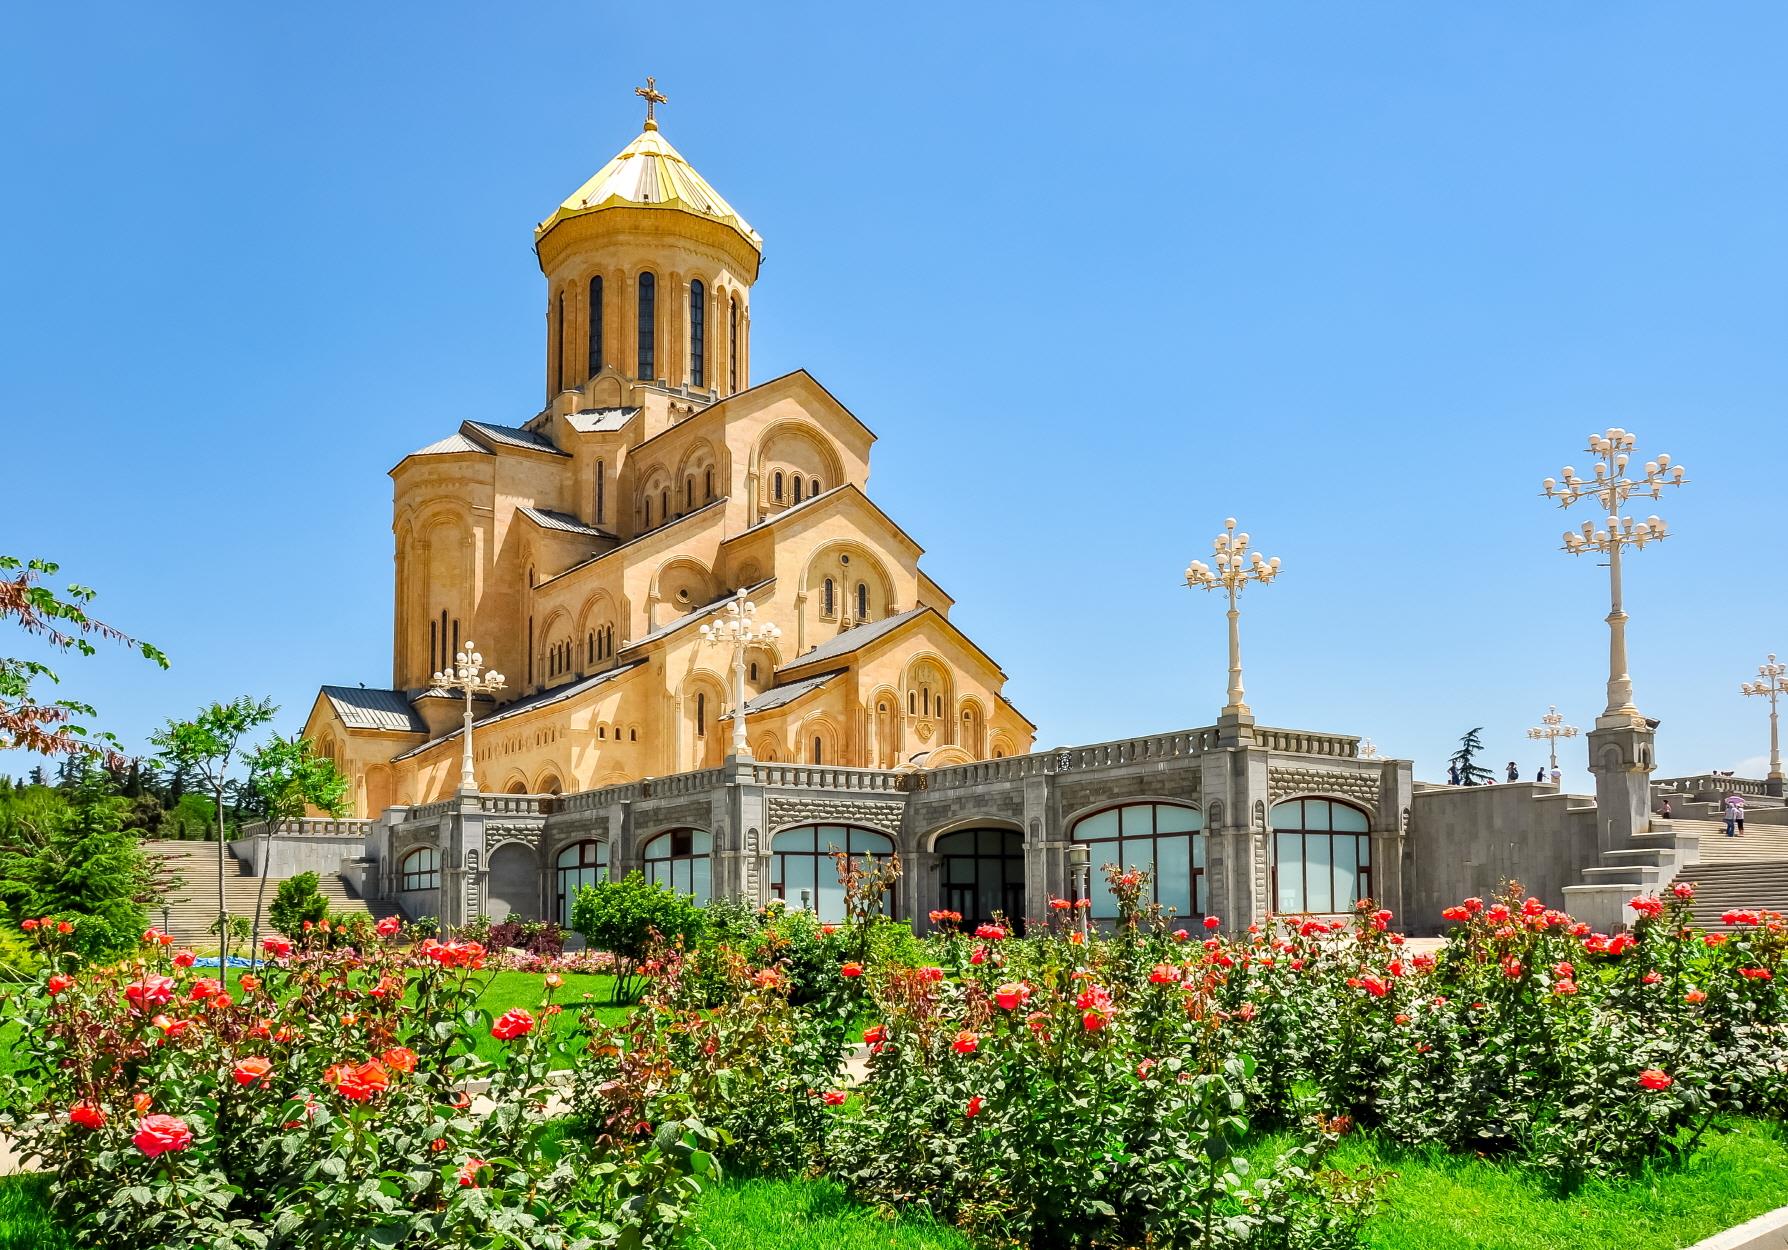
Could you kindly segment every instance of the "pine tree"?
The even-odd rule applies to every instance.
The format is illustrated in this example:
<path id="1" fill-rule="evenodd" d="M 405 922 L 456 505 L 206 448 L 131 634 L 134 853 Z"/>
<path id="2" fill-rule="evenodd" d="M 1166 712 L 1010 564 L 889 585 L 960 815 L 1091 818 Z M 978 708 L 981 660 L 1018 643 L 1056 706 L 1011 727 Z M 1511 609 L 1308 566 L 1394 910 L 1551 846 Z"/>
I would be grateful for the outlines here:
<path id="1" fill-rule="evenodd" d="M 1487 784 L 1493 781 L 1493 774 L 1475 762 L 1475 757 L 1485 749 L 1479 736 L 1483 727 L 1475 727 L 1462 736 L 1460 748 L 1449 758 L 1449 762 L 1456 771 L 1459 785 L 1476 785 Z"/>

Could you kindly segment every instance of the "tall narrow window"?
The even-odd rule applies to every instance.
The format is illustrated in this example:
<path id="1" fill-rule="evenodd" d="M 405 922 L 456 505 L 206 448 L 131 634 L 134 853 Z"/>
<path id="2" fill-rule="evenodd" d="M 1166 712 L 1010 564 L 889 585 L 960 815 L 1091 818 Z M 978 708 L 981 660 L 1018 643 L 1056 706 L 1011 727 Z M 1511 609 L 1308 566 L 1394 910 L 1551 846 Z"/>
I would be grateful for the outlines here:
<path id="1" fill-rule="evenodd" d="M 643 272 L 638 277 L 638 306 L 637 329 L 638 347 L 636 377 L 647 382 L 656 377 L 655 354 L 655 275 L 650 272 Z"/>
<path id="2" fill-rule="evenodd" d="M 457 656 L 460 648 L 459 643 L 459 622 L 455 618 L 452 623 L 452 655 Z"/>
<path id="3" fill-rule="evenodd" d="M 533 619 L 531 615 L 528 619 L 528 645 L 527 668 L 527 680 L 531 684 L 534 676 L 535 660 L 535 642 L 533 630 Z"/>
<path id="4" fill-rule="evenodd" d="M 643 529 L 650 529 L 652 524 L 652 504 L 649 495 L 644 502 Z"/>
<path id="5" fill-rule="evenodd" d="M 690 380 L 691 386 L 702 387 L 705 383 L 704 359 L 705 335 L 705 288 L 701 281 L 695 280 L 690 283 Z"/>
<path id="6" fill-rule="evenodd" d="M 430 672 L 440 671 L 444 666 L 438 662 L 438 635 L 436 623 L 431 619 L 430 624 L 429 642 Z"/>
<path id="7" fill-rule="evenodd" d="M 835 591 L 834 582 L 830 577 L 823 581 L 822 610 L 824 615 L 829 616 L 835 614 Z"/>
<path id="8" fill-rule="evenodd" d="M 802 480 L 797 476 L 793 479 L 792 490 L 792 498 L 794 503 L 800 503 L 803 496 L 803 484 Z"/>
<path id="9" fill-rule="evenodd" d="M 739 388 L 739 304 L 735 296 L 730 303 L 729 338 L 729 388 L 731 392 L 737 392 Z"/>
<path id="10" fill-rule="evenodd" d="M 590 631 L 587 636 L 586 663 L 594 663 L 596 659 L 596 632 Z"/>
<path id="11" fill-rule="evenodd" d="M 821 737 L 816 735 L 813 739 L 812 750 L 812 763 L 818 765 L 823 763 L 823 741 Z"/>
<path id="12" fill-rule="evenodd" d="M 711 502 L 714 498 L 714 471 L 712 467 L 708 467 L 705 472 L 704 497 L 704 502 Z"/>
<path id="13" fill-rule="evenodd" d="M 773 499 L 778 502 L 782 501 L 784 497 L 784 475 L 780 472 L 776 472 L 773 478 Z"/>
<path id="14" fill-rule="evenodd" d="M 661 490 L 660 508 L 661 522 L 668 522 L 671 517 L 670 493 L 668 487 Z"/>
<path id="15" fill-rule="evenodd" d="M 604 523 L 605 503 L 605 463 L 599 459 L 595 466 L 595 510 L 594 523 L 600 525 Z"/>
<path id="16" fill-rule="evenodd" d="M 694 480 L 693 476 L 687 476 L 685 482 L 685 510 L 693 509 L 694 503 Z"/>
<path id="17" fill-rule="evenodd" d="M 553 369 L 555 382 L 554 387 L 555 394 L 565 389 L 564 348 L 565 336 L 565 296 L 562 290 L 557 297 Z"/>
<path id="18" fill-rule="evenodd" d="M 859 620 L 865 620 L 868 615 L 868 588 L 866 583 L 859 582 L 856 589 L 857 604 L 856 609 L 856 614 Z"/>
<path id="19" fill-rule="evenodd" d="M 706 713 L 705 694 L 698 692 L 696 698 L 696 730 L 697 736 L 705 736 L 706 728 Z"/>
<path id="20" fill-rule="evenodd" d="M 810 496 L 816 496 L 821 493 L 820 481 L 816 477 L 810 481 Z"/>
<path id="21" fill-rule="evenodd" d="M 603 279 L 599 276 L 594 276 L 589 279 L 588 289 L 589 307 L 588 311 L 587 374 L 592 377 L 603 368 Z"/>
<path id="22" fill-rule="evenodd" d="M 440 633 L 443 655 L 442 669 L 449 668 L 456 650 L 448 650 L 447 646 L 448 632 L 448 615 L 445 609 L 440 612 Z"/>

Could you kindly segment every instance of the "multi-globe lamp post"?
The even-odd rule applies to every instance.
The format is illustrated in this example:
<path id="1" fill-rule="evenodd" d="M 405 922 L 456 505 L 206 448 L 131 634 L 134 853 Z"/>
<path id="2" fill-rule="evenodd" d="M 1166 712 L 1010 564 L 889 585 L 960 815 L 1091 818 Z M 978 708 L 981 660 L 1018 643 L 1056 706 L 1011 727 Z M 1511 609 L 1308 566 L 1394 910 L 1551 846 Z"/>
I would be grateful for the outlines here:
<path id="1" fill-rule="evenodd" d="M 1770 755 L 1768 779 L 1771 794 L 1781 794 L 1784 779 L 1779 745 L 1778 722 L 1778 696 L 1788 693 L 1788 664 L 1781 663 L 1772 652 L 1764 664 L 1758 667 L 1758 679 L 1741 683 L 1741 695 L 1767 698 L 1769 702 L 1770 738 Z"/>
<path id="2" fill-rule="evenodd" d="M 1564 718 L 1554 705 L 1549 707 L 1549 711 L 1541 717 L 1541 725 L 1529 728 L 1526 735 L 1531 739 L 1548 742 L 1551 771 L 1558 771 L 1557 751 L 1557 741 L 1561 738 L 1571 738 L 1577 736 L 1580 732 L 1579 728 L 1564 723 Z"/>
<path id="3" fill-rule="evenodd" d="M 1587 452 L 1595 458 L 1591 478 L 1580 477 L 1573 466 L 1565 466 L 1559 479 L 1548 478 L 1543 481 L 1544 494 L 1564 508 L 1589 498 L 1601 506 L 1598 520 L 1585 520 L 1580 530 L 1565 530 L 1562 549 L 1574 555 L 1594 553 L 1609 557 L 1611 609 L 1606 619 L 1610 628 L 1610 669 L 1607 687 L 1608 706 L 1596 723 L 1598 728 L 1640 727 L 1646 723 L 1634 704 L 1628 668 L 1622 582 L 1622 553 L 1627 548 L 1642 549 L 1648 543 L 1662 541 L 1668 534 L 1665 522 L 1655 514 L 1638 521 L 1620 514 L 1632 496 L 1661 498 L 1664 486 L 1682 486 L 1686 471 L 1665 453 L 1644 463 L 1642 477 L 1627 474 L 1637 437 L 1631 432 L 1617 427 L 1589 436 Z"/>
<path id="4" fill-rule="evenodd" d="M 462 773 L 460 787 L 461 793 L 475 793 L 477 789 L 474 770 L 472 738 L 473 720 L 473 700 L 476 695 L 489 694 L 504 688 L 506 681 L 500 671 L 483 669 L 483 656 L 475 649 L 475 643 L 468 639 L 464 648 L 457 653 L 453 666 L 433 674 L 432 683 L 439 688 L 463 692 L 465 704 L 463 732 Z"/>
<path id="5" fill-rule="evenodd" d="M 1195 558 L 1186 570 L 1185 581 L 1188 586 L 1209 591 L 1224 590 L 1228 599 L 1229 684 L 1224 716 L 1240 720 L 1251 716 L 1244 695 L 1239 638 L 1239 595 L 1249 583 L 1268 584 L 1280 573 L 1279 557 L 1267 559 L 1249 548 L 1250 536 L 1245 532 L 1237 532 L 1235 518 L 1226 518 L 1224 531 L 1213 540 L 1213 559 L 1211 565 Z"/>
<path id="6" fill-rule="evenodd" d="M 707 644 L 732 647 L 734 691 L 732 755 L 742 758 L 750 758 L 745 723 L 745 682 L 747 649 L 774 641 L 780 637 L 780 629 L 772 622 L 756 621 L 757 604 L 747 600 L 745 590 L 740 587 L 726 606 L 718 620 L 703 625 L 700 630 L 701 640 Z"/>

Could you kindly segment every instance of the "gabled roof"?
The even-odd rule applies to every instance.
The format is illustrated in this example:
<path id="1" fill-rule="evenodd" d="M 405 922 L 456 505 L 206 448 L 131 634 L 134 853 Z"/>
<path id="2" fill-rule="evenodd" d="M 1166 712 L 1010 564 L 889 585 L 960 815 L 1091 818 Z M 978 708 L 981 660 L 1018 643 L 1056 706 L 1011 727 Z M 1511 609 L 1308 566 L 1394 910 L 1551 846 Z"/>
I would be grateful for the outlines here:
<path id="1" fill-rule="evenodd" d="M 569 454 L 561 451 L 545 436 L 526 429 L 483 422 L 468 420 L 462 423 L 461 432 L 471 434 L 486 442 L 565 457 Z"/>
<path id="2" fill-rule="evenodd" d="M 795 667 L 806 667 L 814 663 L 838 658 L 849 654 L 889 634 L 920 615 L 934 610 L 927 607 L 916 607 L 881 620 L 849 629 L 805 653 L 790 660 L 779 668 L 779 672 Z"/>
<path id="3" fill-rule="evenodd" d="M 321 688 L 322 695 L 327 698 L 344 726 L 351 730 L 377 730 L 410 733 L 427 733 L 427 726 L 411 705 L 405 692 L 391 689 L 326 685 Z"/>
<path id="4" fill-rule="evenodd" d="M 761 255 L 763 239 L 744 220 L 658 131 L 655 123 L 649 122 L 645 130 L 562 203 L 536 230 L 537 240 L 561 221 L 614 206 L 655 207 L 684 211 L 733 228 Z"/>
<path id="5" fill-rule="evenodd" d="M 844 483 L 791 505 L 780 511 L 764 517 L 738 534 L 728 538 L 728 543 L 757 533 L 767 527 L 773 527 L 792 517 L 806 515 L 822 505 L 838 501 L 847 496 L 853 496 L 859 500 L 916 554 L 922 555 L 925 549 L 858 487 L 850 483 Z"/>
<path id="6" fill-rule="evenodd" d="M 643 660 L 620 666 L 567 684 L 531 694 L 486 715 L 474 719 L 474 728 L 492 724 L 579 696 L 597 687 L 615 680 L 636 668 Z M 456 729 L 451 732 L 423 743 L 394 757 L 393 762 L 414 756 L 460 736 L 462 729 Z"/>
<path id="7" fill-rule="evenodd" d="M 579 433 L 615 432 L 621 429 L 642 410 L 637 407 L 607 407 L 579 410 L 567 415 L 565 419 Z"/>
<path id="8" fill-rule="evenodd" d="M 631 450 L 630 454 L 637 455 L 657 441 L 679 433 L 685 433 L 690 424 L 720 412 L 723 420 L 731 412 L 745 405 L 747 400 L 764 398 L 762 393 L 779 386 L 785 386 L 804 381 L 814 388 L 851 421 L 859 427 L 872 442 L 876 439 L 875 433 L 805 368 L 798 368 L 792 371 L 753 385 L 745 390 L 725 397 L 705 407 L 685 420 L 669 426 L 641 442 Z"/>
<path id="9" fill-rule="evenodd" d="M 734 596 L 730 594 L 655 628 L 640 638 L 624 641 L 619 649 L 623 651 L 633 650 L 659 640 L 722 609 Z M 747 596 L 754 595 L 773 583 L 775 578 L 768 578 L 746 589 Z"/>
<path id="10" fill-rule="evenodd" d="M 591 537 L 616 538 L 614 534 L 596 527 L 586 525 L 574 516 L 550 510 L 523 506 L 516 511 L 546 529 Z"/>
<path id="11" fill-rule="evenodd" d="M 675 519 L 599 553 L 588 557 L 549 577 L 543 578 L 535 588 L 544 587 L 555 580 L 569 575 L 598 560 L 607 558 L 641 544 L 660 539 L 669 531 L 673 530 L 694 518 L 700 517 L 714 509 L 723 508 L 727 502 L 727 497 L 721 497 Z"/>
<path id="12" fill-rule="evenodd" d="M 773 687 L 745 702 L 745 713 L 749 716 L 783 707 L 828 683 L 843 670 L 834 670 Z M 733 713 L 729 710 L 721 715 L 722 720 L 731 719 Z"/>
<path id="13" fill-rule="evenodd" d="M 487 455 L 492 454 L 489 450 L 460 433 L 456 432 L 444 438 L 408 454 L 412 456 L 463 453 L 467 452 Z"/>

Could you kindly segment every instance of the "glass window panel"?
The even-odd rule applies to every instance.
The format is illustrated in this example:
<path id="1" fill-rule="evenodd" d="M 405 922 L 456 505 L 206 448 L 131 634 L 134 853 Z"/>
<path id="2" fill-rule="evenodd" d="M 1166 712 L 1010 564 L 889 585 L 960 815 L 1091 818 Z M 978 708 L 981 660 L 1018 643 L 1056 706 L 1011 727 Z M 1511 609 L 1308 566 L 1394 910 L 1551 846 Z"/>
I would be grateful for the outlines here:
<path id="1" fill-rule="evenodd" d="M 785 857 L 785 898 L 798 905 L 801 899 L 801 890 L 808 891 L 808 907 L 812 907 L 818 878 L 819 861 L 814 857 Z"/>
<path id="2" fill-rule="evenodd" d="M 561 851 L 556 858 L 557 865 L 562 866 L 576 865 L 579 861 L 581 844 L 574 844 Z"/>
<path id="3" fill-rule="evenodd" d="M 938 840 L 935 848 L 939 854 L 956 854 L 974 851 L 976 832 L 969 830 L 948 834 Z"/>
<path id="4" fill-rule="evenodd" d="M 973 858 L 964 856 L 948 856 L 944 860 L 946 884 L 964 885 L 972 883 L 976 875 L 976 862 Z"/>
<path id="5" fill-rule="evenodd" d="M 1202 873 L 1194 877 L 1196 894 L 1195 903 L 1195 914 L 1203 916 L 1209 913 L 1208 894 L 1206 880 Z"/>
<path id="6" fill-rule="evenodd" d="M 1358 865 L 1363 869 L 1369 868 L 1371 864 L 1371 845 L 1369 836 L 1356 837 L 1358 852 Z"/>
<path id="7" fill-rule="evenodd" d="M 1306 901 L 1307 910 L 1318 912 L 1331 912 L 1335 910 L 1330 873 L 1331 839 L 1325 836 L 1306 836 L 1304 840 Z"/>
<path id="8" fill-rule="evenodd" d="M 1202 829 L 1202 817 L 1200 812 L 1191 808 L 1166 805 L 1157 805 L 1156 810 L 1156 833 L 1188 832 Z"/>
<path id="9" fill-rule="evenodd" d="M 815 909 L 819 918 L 826 922 L 839 922 L 845 919 L 845 897 L 843 888 L 835 872 L 822 876 L 818 883 L 815 895 Z"/>
<path id="10" fill-rule="evenodd" d="M 712 838 L 711 834 L 701 831 L 694 831 L 691 836 L 691 853 L 698 855 L 708 855 L 711 850 Z"/>
<path id="11" fill-rule="evenodd" d="M 1115 896 L 1112 892 L 1106 879 L 1095 863 L 1090 892 L 1092 906 L 1091 910 L 1094 917 L 1104 919 L 1115 919 L 1118 913 Z"/>
<path id="12" fill-rule="evenodd" d="M 694 894 L 696 903 L 704 904 L 710 900 L 710 860 L 705 856 L 688 861 L 691 871 L 690 883 L 688 891 Z"/>
<path id="13" fill-rule="evenodd" d="M 1304 829 L 1309 830 L 1318 830 L 1325 831 L 1330 829 L 1330 805 L 1327 801 L 1317 800 L 1306 800 L 1303 805 L 1304 813 Z"/>
<path id="14" fill-rule="evenodd" d="M 1331 804 L 1332 827 L 1337 831 L 1358 832 L 1367 832 L 1368 826 L 1366 814 L 1358 809 L 1340 804 Z"/>
<path id="15" fill-rule="evenodd" d="M 807 828 L 782 831 L 773 836 L 772 852 L 813 851 L 813 831 Z"/>
<path id="16" fill-rule="evenodd" d="M 1192 850 L 1192 863 L 1195 868 L 1201 869 L 1205 868 L 1205 848 L 1206 838 L 1202 836 L 1195 836 L 1190 839 Z"/>
<path id="17" fill-rule="evenodd" d="M 1154 831 L 1154 806 L 1145 804 L 1128 806 L 1119 809 L 1121 832 L 1126 838 L 1136 836 L 1150 836 Z"/>
<path id="18" fill-rule="evenodd" d="M 1154 839 L 1135 839 L 1125 838 L 1121 843 L 1121 865 L 1125 870 L 1137 868 L 1154 871 Z"/>
<path id="19" fill-rule="evenodd" d="M 1302 838 L 1297 833 L 1276 833 L 1277 880 L 1278 910 L 1282 912 L 1298 912 L 1304 910 Z"/>
<path id="20" fill-rule="evenodd" d="M 1333 896 L 1336 910 L 1350 909 L 1357 900 L 1358 875 L 1357 870 L 1357 838 L 1345 835 L 1331 836 L 1332 850 L 1331 874 Z"/>
<path id="21" fill-rule="evenodd" d="M 1272 808 L 1270 815 L 1271 827 L 1276 830 L 1294 830 L 1302 827 L 1301 806 L 1297 799 L 1277 804 Z"/>
<path id="22" fill-rule="evenodd" d="M 866 830 L 853 830 L 850 835 L 852 852 L 862 854 L 891 855 L 893 848 L 891 840 L 882 834 Z"/>
<path id="23" fill-rule="evenodd" d="M 1165 908 L 1171 908 L 1181 917 L 1192 913 L 1190 854 L 1191 835 L 1161 838 L 1155 841 L 1156 877 L 1156 899 Z"/>
<path id="24" fill-rule="evenodd" d="M 1076 824 L 1073 833 L 1074 839 L 1081 840 L 1115 836 L 1118 831 L 1118 810 L 1112 809 L 1084 818 Z"/>

